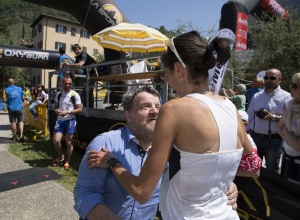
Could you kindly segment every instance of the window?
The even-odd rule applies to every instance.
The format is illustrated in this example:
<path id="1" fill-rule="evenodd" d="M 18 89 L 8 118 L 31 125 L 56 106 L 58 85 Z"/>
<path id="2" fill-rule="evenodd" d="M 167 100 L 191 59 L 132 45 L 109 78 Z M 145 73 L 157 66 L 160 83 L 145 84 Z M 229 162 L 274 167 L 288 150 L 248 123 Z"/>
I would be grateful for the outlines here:
<path id="1" fill-rule="evenodd" d="M 76 36 L 76 28 L 71 28 L 71 36 Z"/>
<path id="2" fill-rule="evenodd" d="M 80 30 L 80 37 L 89 39 L 90 38 L 90 34 L 86 31 L 84 30 Z"/>
<path id="3" fill-rule="evenodd" d="M 71 44 L 70 47 L 70 52 L 73 52 L 72 48 L 73 46 L 73 44 Z"/>
<path id="4" fill-rule="evenodd" d="M 37 49 L 42 49 L 43 43 L 43 41 L 39 41 L 41 42 L 38 42 Z"/>
<path id="5" fill-rule="evenodd" d="M 56 31 L 57 33 L 61 33 L 66 34 L 67 28 L 66 26 L 58 25 L 56 25 Z"/>
<path id="6" fill-rule="evenodd" d="M 59 50 L 60 47 L 66 48 L 66 43 L 59 42 L 55 42 L 55 49 L 58 50 Z"/>
<path id="7" fill-rule="evenodd" d="M 93 56 L 97 56 L 99 52 L 98 53 L 98 49 L 93 49 Z"/>
<path id="8" fill-rule="evenodd" d="M 36 29 L 33 29 L 32 33 L 32 37 L 35 37 L 36 35 Z"/>
<path id="9" fill-rule="evenodd" d="M 87 52 L 87 47 L 82 47 L 82 51 L 85 52 Z"/>
<path id="10" fill-rule="evenodd" d="M 38 25 L 38 32 L 40 33 L 42 30 L 42 24 L 40 22 Z"/>

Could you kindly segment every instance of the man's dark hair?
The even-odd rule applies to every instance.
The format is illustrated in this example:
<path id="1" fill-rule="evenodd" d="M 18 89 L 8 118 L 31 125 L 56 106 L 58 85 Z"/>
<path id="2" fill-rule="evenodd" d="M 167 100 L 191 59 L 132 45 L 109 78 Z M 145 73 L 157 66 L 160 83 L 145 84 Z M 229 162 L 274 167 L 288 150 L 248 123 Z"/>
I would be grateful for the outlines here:
<path id="1" fill-rule="evenodd" d="M 81 46 L 79 44 L 76 44 L 72 45 L 72 50 L 74 50 L 78 48 L 81 49 Z"/>
<path id="2" fill-rule="evenodd" d="M 129 111 L 130 110 L 132 106 L 132 102 L 137 94 L 141 92 L 146 92 L 153 95 L 154 96 L 158 96 L 156 97 L 160 98 L 160 95 L 158 91 L 156 90 L 151 86 L 142 86 L 144 87 L 137 88 L 131 91 L 126 92 L 123 96 L 122 101 L 123 107 L 125 111 Z"/>
<path id="3" fill-rule="evenodd" d="M 59 49 L 59 53 L 64 54 L 65 54 L 65 48 L 64 47 L 60 47 Z"/>

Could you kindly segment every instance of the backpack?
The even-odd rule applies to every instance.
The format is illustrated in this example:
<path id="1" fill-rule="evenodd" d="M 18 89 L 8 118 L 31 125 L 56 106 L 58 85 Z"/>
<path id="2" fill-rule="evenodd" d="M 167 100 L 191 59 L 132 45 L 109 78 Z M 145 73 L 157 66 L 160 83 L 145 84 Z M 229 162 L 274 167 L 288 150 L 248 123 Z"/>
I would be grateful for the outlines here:
<path id="1" fill-rule="evenodd" d="M 76 91 L 72 90 L 71 91 L 71 98 L 70 98 L 73 105 L 74 105 L 74 109 L 76 109 L 75 97 Z M 58 108 L 59 106 L 59 102 L 62 95 L 62 93 L 60 90 L 58 93 Z"/>

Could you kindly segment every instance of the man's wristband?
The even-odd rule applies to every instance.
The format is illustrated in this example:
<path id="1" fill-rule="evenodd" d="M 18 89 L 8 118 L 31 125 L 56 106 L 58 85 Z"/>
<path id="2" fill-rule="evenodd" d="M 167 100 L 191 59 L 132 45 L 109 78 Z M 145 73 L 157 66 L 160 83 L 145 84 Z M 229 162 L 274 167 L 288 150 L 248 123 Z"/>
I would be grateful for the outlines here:
<path id="1" fill-rule="evenodd" d="M 68 113 L 69 114 L 72 112 L 69 110 Z"/>
<path id="2" fill-rule="evenodd" d="M 272 115 L 272 119 L 270 120 L 275 121 L 276 119 L 276 115 Z"/>

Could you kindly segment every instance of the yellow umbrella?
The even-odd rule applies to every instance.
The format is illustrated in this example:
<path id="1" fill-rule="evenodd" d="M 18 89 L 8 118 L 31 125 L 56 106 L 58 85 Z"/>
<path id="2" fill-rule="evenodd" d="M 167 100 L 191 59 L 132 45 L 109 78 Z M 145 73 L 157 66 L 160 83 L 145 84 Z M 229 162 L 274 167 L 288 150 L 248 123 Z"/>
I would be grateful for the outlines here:
<path id="1" fill-rule="evenodd" d="M 107 48 L 119 51 L 130 52 L 130 53 L 135 52 L 145 53 L 150 52 L 157 52 L 166 51 L 169 40 L 167 37 L 157 30 L 153 28 L 137 23 L 136 24 L 128 23 L 123 22 L 115 26 L 109 27 L 95 34 L 92 38 L 100 44 L 103 48 Z"/>

